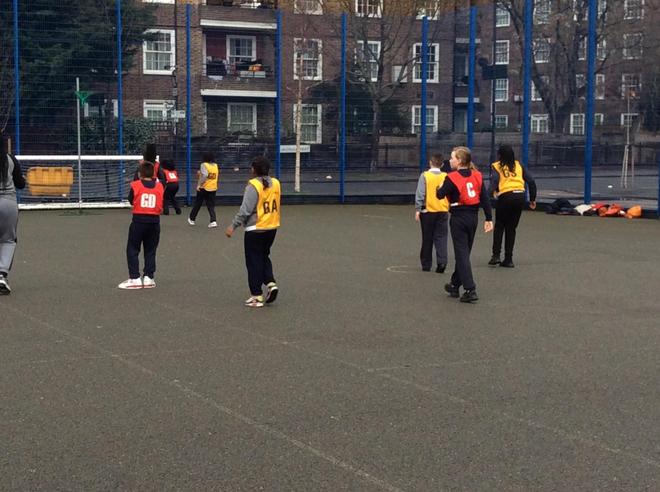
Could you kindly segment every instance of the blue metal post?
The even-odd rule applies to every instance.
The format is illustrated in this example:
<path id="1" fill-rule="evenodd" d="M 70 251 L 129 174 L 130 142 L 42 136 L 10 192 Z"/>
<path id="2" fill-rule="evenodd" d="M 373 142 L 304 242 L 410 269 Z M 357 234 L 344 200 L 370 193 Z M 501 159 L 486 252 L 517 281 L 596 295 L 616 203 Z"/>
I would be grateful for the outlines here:
<path id="1" fill-rule="evenodd" d="M 346 156 L 346 97 L 347 87 L 346 56 L 347 34 L 347 17 L 346 13 L 342 13 L 341 26 L 341 84 L 340 107 L 340 169 L 340 202 L 345 203 L 345 178 Z"/>
<path id="2" fill-rule="evenodd" d="M 282 94 L 282 12 L 278 8 L 276 19 L 277 23 L 275 52 L 276 60 L 276 89 L 275 112 L 275 173 L 277 178 L 280 179 L 281 169 L 281 116 Z"/>
<path id="3" fill-rule="evenodd" d="M 116 0 L 116 27 L 117 33 L 116 37 L 117 41 L 117 76 L 118 92 L 117 96 L 118 114 L 118 155 L 124 155 L 123 128 L 123 78 L 122 74 L 123 68 L 122 45 L 122 19 L 121 0 Z M 125 169 L 125 163 L 120 160 L 119 167 L 119 186 L 118 191 L 120 201 L 123 197 L 124 193 Z"/>
<path id="4" fill-rule="evenodd" d="M 13 0 L 13 13 L 14 35 L 14 72 L 15 94 L 15 142 L 13 151 L 16 155 L 21 153 L 20 128 L 20 58 L 19 35 L 19 23 L 18 0 Z"/>
<path id="5" fill-rule="evenodd" d="M 592 187 L 593 134 L 594 120 L 595 70 L 597 43 L 596 37 L 597 15 L 597 0 L 589 0 L 588 21 L 588 59 L 587 82 L 586 108 L 585 121 L 585 158 L 584 165 L 585 169 L 584 184 L 584 202 L 588 204 L 591 203 Z"/>
<path id="6" fill-rule="evenodd" d="M 422 45 L 421 49 L 422 55 L 421 77 L 422 83 L 421 89 L 420 134 L 420 173 L 424 170 L 427 164 L 426 150 L 427 144 L 427 89 L 428 67 L 428 17 L 424 15 L 422 22 Z"/>
<path id="7" fill-rule="evenodd" d="M 186 172 L 187 176 L 186 183 L 186 199 L 189 206 L 191 203 L 191 152 L 191 137 L 192 133 L 191 128 L 192 119 L 191 108 L 191 92 L 192 88 L 191 79 L 191 5 L 189 2 L 186 6 Z"/>
<path id="8" fill-rule="evenodd" d="M 660 217 L 660 159 L 659 157 L 658 164 L 658 196 L 657 213 L 659 219 Z"/>
<path id="9" fill-rule="evenodd" d="M 531 72 L 533 60 L 532 57 L 533 11 L 533 0 L 525 0 L 524 15 L 524 55 L 523 66 L 524 72 L 523 76 L 524 80 L 523 85 L 522 144 L 522 163 L 526 166 L 529 162 L 529 144 L 531 129 L 530 111 L 531 91 Z"/>
<path id="10" fill-rule="evenodd" d="M 477 7 L 474 6 L 470 8 L 469 23 L 470 38 L 469 39 L 469 55 L 468 94 L 467 127 L 467 146 L 472 149 L 474 141 L 475 99 L 475 86 L 476 64 L 476 33 Z"/>

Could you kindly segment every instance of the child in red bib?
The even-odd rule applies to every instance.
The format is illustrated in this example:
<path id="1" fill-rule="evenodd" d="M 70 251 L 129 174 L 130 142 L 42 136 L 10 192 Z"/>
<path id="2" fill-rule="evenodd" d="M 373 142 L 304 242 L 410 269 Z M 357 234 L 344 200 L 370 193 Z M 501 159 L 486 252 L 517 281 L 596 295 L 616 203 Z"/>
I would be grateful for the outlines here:
<path id="1" fill-rule="evenodd" d="M 162 174 L 164 179 L 164 202 L 163 215 L 169 215 L 169 207 L 171 204 L 178 216 L 182 213 L 176 198 L 176 195 L 179 189 L 179 176 L 173 161 L 169 159 L 163 159 L 161 165 Z"/>
<path id="2" fill-rule="evenodd" d="M 155 287 L 154 275 L 156 268 L 156 252 L 159 241 L 160 231 L 160 215 L 163 209 L 164 188 L 162 184 L 154 178 L 154 166 L 151 162 L 143 161 L 140 167 L 140 180 L 131 183 L 128 199 L 132 206 L 133 218 L 129 230 L 126 253 L 130 278 L 118 285 L 119 289 L 130 289 L 151 288 Z M 144 276 L 140 278 L 139 263 L 139 255 L 141 247 L 144 247 Z"/>

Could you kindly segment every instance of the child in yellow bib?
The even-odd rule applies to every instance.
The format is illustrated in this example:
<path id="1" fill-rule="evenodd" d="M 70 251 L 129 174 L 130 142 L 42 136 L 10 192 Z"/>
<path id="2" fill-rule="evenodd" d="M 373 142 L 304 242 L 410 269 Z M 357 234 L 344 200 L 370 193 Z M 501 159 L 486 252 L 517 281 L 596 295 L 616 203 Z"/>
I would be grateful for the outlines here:
<path id="1" fill-rule="evenodd" d="M 215 199 L 219 181 L 219 167 L 212 152 L 205 152 L 203 155 L 203 161 L 198 172 L 197 194 L 188 221 L 191 226 L 195 225 L 197 215 L 203 204 L 205 204 L 209 212 L 210 219 L 209 228 L 213 228 L 217 227 L 215 208 Z"/>
<path id="2" fill-rule="evenodd" d="M 439 154 L 434 154 L 431 159 L 428 170 L 421 174 L 418 183 L 415 202 L 415 220 L 421 223 L 422 237 L 422 244 L 420 254 L 420 258 L 423 271 L 430 271 L 432 266 L 432 254 L 434 245 L 436 250 L 437 273 L 443 273 L 446 268 L 447 260 L 449 201 L 445 198 L 439 200 L 436 196 L 436 190 L 442 186 L 447 174 L 441 170 L 443 163 L 443 156 Z"/>
<path id="3" fill-rule="evenodd" d="M 244 302 L 247 307 L 262 307 L 275 301 L 278 294 L 278 287 L 275 281 L 272 264 L 270 257 L 270 251 L 280 224 L 281 202 L 281 186 L 279 180 L 269 176 L 270 162 L 267 158 L 260 156 L 254 159 L 252 163 L 252 177 L 246 187 L 241 206 L 232 223 L 225 231 L 227 237 L 232 237 L 235 229 L 241 226 L 245 226 L 244 246 L 249 285 L 251 296 Z M 266 295 L 262 294 L 264 284 L 266 288 Z"/>

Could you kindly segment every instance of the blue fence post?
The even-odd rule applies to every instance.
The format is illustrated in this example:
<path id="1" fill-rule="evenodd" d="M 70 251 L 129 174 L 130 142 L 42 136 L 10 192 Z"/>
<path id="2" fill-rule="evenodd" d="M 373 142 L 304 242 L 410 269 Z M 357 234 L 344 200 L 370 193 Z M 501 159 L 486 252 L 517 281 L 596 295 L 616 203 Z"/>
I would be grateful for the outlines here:
<path id="1" fill-rule="evenodd" d="M 592 192 L 592 177 L 593 143 L 594 111 L 595 75 L 595 67 L 597 44 L 596 36 L 597 16 L 597 0 L 589 0 L 588 19 L 588 58 L 586 108 L 585 123 L 585 147 L 584 166 L 585 170 L 584 183 L 584 202 L 590 205 Z"/>
<path id="2" fill-rule="evenodd" d="M 426 153 L 427 143 L 427 89 L 428 67 L 428 17 L 424 16 L 422 20 L 422 45 L 421 49 L 422 55 L 421 78 L 421 97 L 420 120 L 420 158 L 419 167 L 421 172 L 425 169 L 427 161 Z"/>
<path id="3" fill-rule="evenodd" d="M 658 167 L 658 192 L 657 215 L 659 219 L 660 217 L 660 154 L 659 152 Z"/>
<path id="4" fill-rule="evenodd" d="M 13 153 L 17 154 L 21 153 L 20 117 L 20 56 L 19 23 L 18 0 L 13 0 L 13 16 L 14 38 L 14 69 L 15 99 L 15 130 L 14 141 L 15 139 Z"/>
<path id="5" fill-rule="evenodd" d="M 277 23 L 275 52 L 276 60 L 276 89 L 275 112 L 275 173 L 277 178 L 280 179 L 281 169 L 281 114 L 282 92 L 282 61 L 281 57 L 282 47 L 282 12 L 278 8 L 276 17 Z"/>
<path id="6" fill-rule="evenodd" d="M 122 19 L 121 0 L 116 0 L 116 29 L 117 33 L 116 37 L 117 43 L 117 83 L 118 129 L 118 155 L 123 155 L 124 151 L 123 132 L 124 131 L 123 124 L 123 78 L 122 74 L 123 68 L 122 45 Z M 119 200 L 122 200 L 124 194 L 125 168 L 125 162 L 119 161 L 119 183 L 118 188 Z"/>
<path id="7" fill-rule="evenodd" d="M 467 146 L 472 149 L 474 142 L 475 91 L 476 59 L 476 34 L 477 6 L 470 7 L 469 20 L 469 31 L 470 35 L 469 42 L 469 55 L 468 94 L 467 127 Z"/>
<path id="8" fill-rule="evenodd" d="M 346 13 L 342 13 L 341 22 L 341 83 L 340 106 L 340 169 L 340 203 L 345 203 L 345 179 L 346 157 L 346 100 L 347 84 L 346 61 L 347 29 L 347 17 Z"/>
<path id="9" fill-rule="evenodd" d="M 533 22 L 533 0 L 525 0 L 524 15 L 524 55 L 523 66 L 524 72 L 523 76 L 524 80 L 523 87 L 522 142 L 522 164 L 525 166 L 529 165 L 529 145 L 531 125 L 530 114 L 531 88 L 532 46 Z"/>
<path id="10" fill-rule="evenodd" d="M 186 6 L 186 172 L 187 176 L 186 183 L 186 201 L 189 206 L 191 203 L 191 156 L 191 137 L 192 133 L 191 128 L 192 119 L 191 108 L 191 92 L 192 88 L 191 79 L 191 5 L 189 2 Z"/>

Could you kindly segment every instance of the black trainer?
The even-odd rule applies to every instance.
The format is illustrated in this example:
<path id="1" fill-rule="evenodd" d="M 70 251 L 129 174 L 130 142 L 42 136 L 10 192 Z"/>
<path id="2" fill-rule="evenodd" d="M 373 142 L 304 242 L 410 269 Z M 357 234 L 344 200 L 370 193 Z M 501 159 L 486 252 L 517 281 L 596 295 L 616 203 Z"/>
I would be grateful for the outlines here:
<path id="1" fill-rule="evenodd" d="M 505 259 L 504 261 L 500 263 L 500 267 L 510 268 L 514 268 L 515 265 L 511 259 Z"/>
<path id="2" fill-rule="evenodd" d="M 471 290 L 466 290 L 460 299 L 460 302 L 467 303 L 472 303 L 477 302 L 479 298 L 475 289 L 469 289 Z"/>
<path id="3" fill-rule="evenodd" d="M 493 255 L 488 263 L 489 266 L 496 266 L 501 264 L 501 262 L 499 256 Z"/>
<path id="4" fill-rule="evenodd" d="M 446 283 L 444 287 L 445 291 L 449 294 L 450 297 L 455 298 L 459 298 L 459 288 L 450 283 Z"/>
<path id="5" fill-rule="evenodd" d="M 435 271 L 437 273 L 444 273 L 446 269 L 446 264 L 438 264 Z"/>

